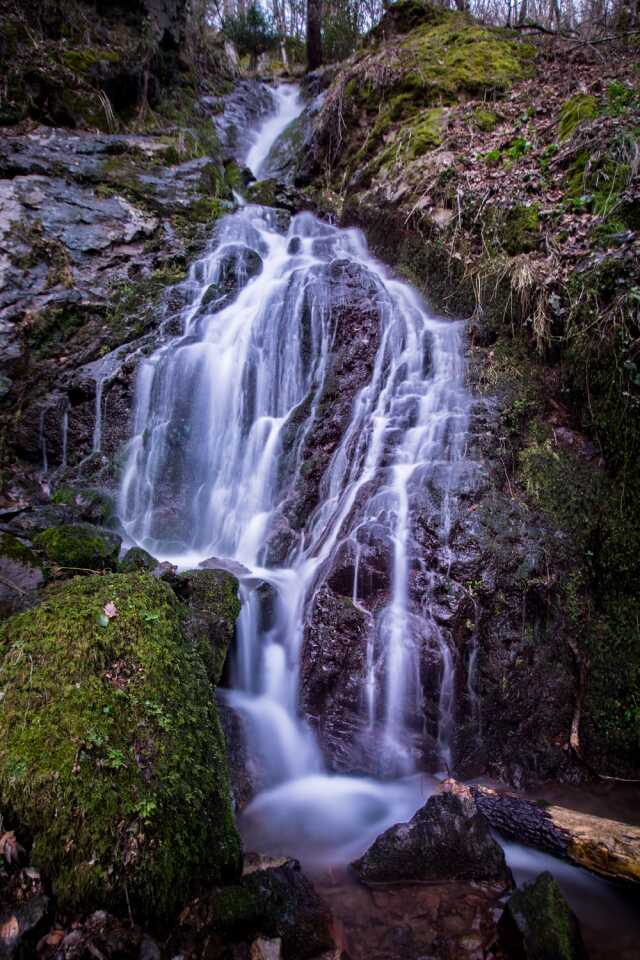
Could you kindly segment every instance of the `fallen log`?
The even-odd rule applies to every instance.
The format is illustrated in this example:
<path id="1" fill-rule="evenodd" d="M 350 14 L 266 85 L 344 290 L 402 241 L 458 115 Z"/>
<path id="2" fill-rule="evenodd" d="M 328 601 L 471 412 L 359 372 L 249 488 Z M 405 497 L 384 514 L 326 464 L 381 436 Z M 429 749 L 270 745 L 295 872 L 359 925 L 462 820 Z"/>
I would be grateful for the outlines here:
<path id="1" fill-rule="evenodd" d="M 483 786 L 475 786 L 471 789 L 478 808 L 493 827 L 505 835 L 529 846 L 536 847 L 587 869 L 604 878 L 634 885 L 640 884 L 640 827 L 595 816 L 555 805 L 545 805 L 508 793 L 502 793 Z"/>

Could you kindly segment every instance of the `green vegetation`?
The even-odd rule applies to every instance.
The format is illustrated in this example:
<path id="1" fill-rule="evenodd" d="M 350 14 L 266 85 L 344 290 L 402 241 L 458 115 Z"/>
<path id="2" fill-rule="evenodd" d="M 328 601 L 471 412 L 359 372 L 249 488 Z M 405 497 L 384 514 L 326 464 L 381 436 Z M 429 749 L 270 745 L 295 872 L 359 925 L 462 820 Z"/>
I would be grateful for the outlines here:
<path id="1" fill-rule="evenodd" d="M 540 243 L 540 224 L 538 206 L 533 204 L 529 206 L 517 206 L 506 211 L 500 233 L 502 243 L 505 249 L 509 254 L 513 255 L 534 250 Z"/>
<path id="2" fill-rule="evenodd" d="M 158 561 L 150 554 L 141 547 L 133 547 L 127 551 L 118 567 L 119 572 L 126 573 L 132 573 L 146 571 L 151 572 L 157 567 Z"/>
<path id="3" fill-rule="evenodd" d="M 416 4 L 409 19 L 415 25 L 389 50 L 383 45 L 357 55 L 353 64 L 334 82 L 323 110 L 323 125 L 336 132 L 332 141 L 336 171 L 349 162 L 357 171 L 366 166 L 366 180 L 384 166 L 418 157 L 442 143 L 442 107 L 456 102 L 461 95 L 502 95 L 515 81 L 529 74 L 532 47 L 514 40 L 503 31 L 478 25 L 467 15 Z M 344 142 L 344 129 L 360 130 L 365 124 L 369 128 L 364 142 Z M 496 115 L 481 110 L 480 124 L 496 124 Z"/>
<path id="4" fill-rule="evenodd" d="M 480 109 L 476 109 L 472 115 L 472 123 L 477 129 L 483 132 L 492 132 L 498 124 L 498 116 L 493 112 Z"/>
<path id="5" fill-rule="evenodd" d="M 131 909 L 136 920 L 154 919 L 166 923 L 199 883 L 214 883 L 235 878 L 240 872 L 240 847 L 232 816 L 222 735 L 205 670 L 195 649 L 182 640 L 178 602 L 169 587 L 146 574 L 77 577 L 49 593 L 39 607 L 11 619 L 0 628 L 0 787 L 6 807 L 34 837 L 33 862 L 51 881 L 61 909 Z"/>
<path id="6" fill-rule="evenodd" d="M 550 873 L 546 872 L 517 890 L 511 896 L 499 924 L 500 940 L 507 950 L 533 957 L 553 957 L 557 960 L 576 960 L 584 954 L 579 926 L 568 906 L 556 881 Z"/>
<path id="7" fill-rule="evenodd" d="M 560 141 L 567 140 L 582 123 L 596 118 L 599 112 L 598 103 L 594 96 L 585 94 L 579 94 L 566 101 L 560 111 L 558 125 L 558 137 Z"/>
<path id="8" fill-rule="evenodd" d="M 43 551 L 49 561 L 63 568 L 79 570 L 99 570 L 115 568 L 121 541 L 119 537 L 100 528 L 87 524 L 68 524 L 49 528 L 36 535 L 33 541 L 35 547 Z"/>
<path id="9" fill-rule="evenodd" d="M 42 568 L 42 561 L 30 548 L 25 545 L 16 537 L 8 533 L 2 532 L 0 535 L 0 556 L 31 567 Z"/>

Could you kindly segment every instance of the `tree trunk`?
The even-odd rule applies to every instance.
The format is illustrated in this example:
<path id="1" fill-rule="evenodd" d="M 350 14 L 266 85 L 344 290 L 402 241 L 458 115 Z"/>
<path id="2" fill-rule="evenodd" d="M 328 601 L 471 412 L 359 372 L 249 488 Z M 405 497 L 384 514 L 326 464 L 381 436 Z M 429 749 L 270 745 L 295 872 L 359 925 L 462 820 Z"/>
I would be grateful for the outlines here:
<path id="1" fill-rule="evenodd" d="M 479 809 L 493 827 L 506 835 L 527 845 L 542 849 L 556 856 L 564 858 L 601 876 L 637 886 L 640 882 L 640 827 L 598 817 L 554 805 L 542 806 L 535 802 L 510 794 L 498 792 L 485 787 L 471 787 L 472 793 Z"/>
<path id="2" fill-rule="evenodd" d="M 307 0 L 307 56 L 308 68 L 311 72 L 322 65 L 321 10 L 321 0 Z"/>

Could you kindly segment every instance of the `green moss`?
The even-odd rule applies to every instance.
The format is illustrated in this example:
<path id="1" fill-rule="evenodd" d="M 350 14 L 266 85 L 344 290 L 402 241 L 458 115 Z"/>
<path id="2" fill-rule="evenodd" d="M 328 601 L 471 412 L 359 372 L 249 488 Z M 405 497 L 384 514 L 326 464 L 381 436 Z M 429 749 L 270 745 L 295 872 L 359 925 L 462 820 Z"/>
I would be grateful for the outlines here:
<path id="1" fill-rule="evenodd" d="M 622 114 L 638 100 L 638 92 L 632 87 L 618 80 L 614 80 L 608 84 L 607 90 L 608 112 L 614 116 L 619 116 Z"/>
<path id="2" fill-rule="evenodd" d="M 200 882 L 213 883 L 236 877 L 240 867 L 239 841 L 232 818 L 222 735 L 206 674 L 196 652 L 182 641 L 175 597 L 166 585 L 145 574 L 76 578 L 55 591 L 37 608 L 13 618 L 0 629 L 0 682 L 3 694 L 0 709 L 0 788 L 5 806 L 34 835 L 33 862 L 50 879 L 61 909 L 87 910 L 94 908 L 124 910 L 129 902 L 136 920 L 155 919 L 166 923 Z M 116 615 L 107 620 L 102 611 L 107 603 L 115 605 Z"/>
<path id="3" fill-rule="evenodd" d="M 52 503 L 61 505 L 74 506 L 76 501 L 76 495 L 74 490 L 68 487 L 63 487 L 56 489 L 51 498 Z"/>
<path id="4" fill-rule="evenodd" d="M 442 133 L 443 111 L 440 107 L 422 112 L 412 124 L 409 131 L 406 152 L 407 159 L 411 160 L 442 144 Z"/>
<path id="5" fill-rule="evenodd" d="M 420 28 L 408 37 L 402 46 L 416 62 L 409 69 L 402 82 L 407 89 L 420 90 L 433 102 L 434 95 L 450 103 L 462 92 L 481 97 L 489 92 L 505 92 L 515 80 L 521 79 L 528 73 L 527 62 L 531 56 L 531 48 L 508 39 L 503 32 L 473 24 L 458 15 L 452 15 L 451 21 L 439 26 Z"/>
<path id="6" fill-rule="evenodd" d="M 87 315 L 81 304 L 77 305 L 70 303 L 58 304 L 54 302 L 46 305 L 40 312 L 33 315 L 27 334 L 27 342 L 36 359 L 44 359 L 60 356 L 63 347 L 86 323 Z"/>
<path id="7" fill-rule="evenodd" d="M 250 184 L 248 190 L 248 196 L 251 202 L 257 204 L 267 206 L 274 206 L 276 203 L 276 195 L 278 187 L 278 182 L 273 179 L 260 180 Z"/>
<path id="8" fill-rule="evenodd" d="M 587 686 L 584 704 L 583 747 L 593 759 L 600 771 L 614 769 L 624 772 L 637 771 L 637 760 L 640 753 L 640 603 L 636 597 L 622 595 L 608 597 L 593 614 L 583 644 L 589 665 Z"/>
<path id="9" fill-rule="evenodd" d="M 598 103 L 595 97 L 585 94 L 578 94 L 565 102 L 560 111 L 558 125 L 558 137 L 561 142 L 568 139 L 581 124 L 598 116 Z"/>
<path id="10" fill-rule="evenodd" d="M 114 50 L 109 50 L 101 48 L 94 48 L 86 47 L 81 49 L 71 50 L 67 50 L 62 53 L 61 57 L 63 64 L 76 73 L 84 74 L 90 71 L 92 67 L 101 62 L 109 62 L 114 63 L 120 61 L 121 57 L 120 53 Z"/>
<path id="11" fill-rule="evenodd" d="M 49 561 L 64 568 L 100 570 L 115 567 L 121 538 L 88 524 L 68 524 L 47 529 L 38 534 L 34 539 L 34 545 L 45 553 Z"/>
<path id="12" fill-rule="evenodd" d="M 579 927 L 568 906 L 557 883 L 550 873 L 546 872 L 539 875 L 535 880 L 514 891 L 509 900 L 499 924 L 500 941 L 509 952 L 522 953 L 532 957 L 552 957 L 556 960 L 578 960 L 584 953 Z"/>
<path id="13" fill-rule="evenodd" d="M 477 129 L 483 132 L 492 132 L 498 124 L 498 116 L 493 112 L 480 109 L 476 109 L 472 115 L 472 123 Z"/>
<path id="14" fill-rule="evenodd" d="M 525 252 L 529 252 L 537 248 L 540 242 L 540 221 L 538 208 L 535 203 L 528 206 L 515 206 L 506 212 L 502 225 L 499 229 L 499 239 L 505 250 L 511 255 L 515 255 Z"/>
<path id="15" fill-rule="evenodd" d="M 531 51 L 526 45 L 516 42 L 502 31 L 479 26 L 466 15 L 449 11 L 440 11 L 432 22 L 429 17 L 395 43 L 382 46 L 357 58 L 347 74 L 338 78 L 336 96 L 329 98 L 323 121 L 336 126 L 336 156 L 332 158 L 337 170 L 349 165 L 363 186 L 382 168 L 393 166 L 400 159 L 411 161 L 442 142 L 442 116 L 431 112 L 458 101 L 464 95 L 482 96 L 505 93 L 513 82 L 528 75 Z M 360 131 L 367 126 L 366 140 L 345 133 L 345 124 L 348 131 Z M 339 109 L 341 113 L 331 120 L 328 114 Z"/>
<path id="16" fill-rule="evenodd" d="M 38 556 L 28 547 L 22 543 L 19 539 L 8 533 L 0 533 L 0 556 L 8 558 L 12 560 L 31 567 L 42 568 L 42 562 Z"/>
<path id="17" fill-rule="evenodd" d="M 189 609 L 184 624 L 185 635 L 193 644 L 206 668 L 208 676 L 212 683 L 216 684 L 220 681 L 229 646 L 233 639 L 235 624 L 240 613 L 240 603 L 238 597 L 238 584 L 235 578 L 228 573 L 220 570 L 197 570 L 184 573 L 181 577 L 188 595 Z"/>
<path id="18" fill-rule="evenodd" d="M 131 547 L 127 552 L 118 566 L 119 571 L 123 573 L 132 573 L 140 571 L 145 571 L 152 572 L 158 565 L 158 561 L 154 557 L 141 547 Z"/>
<path id="19" fill-rule="evenodd" d="M 135 281 L 118 284 L 112 291 L 110 308 L 105 321 L 105 326 L 109 329 L 113 345 L 144 333 L 148 325 L 156 321 L 158 306 L 163 293 L 169 287 L 181 282 L 186 277 L 186 270 L 181 262 L 168 260 L 164 266 Z"/>

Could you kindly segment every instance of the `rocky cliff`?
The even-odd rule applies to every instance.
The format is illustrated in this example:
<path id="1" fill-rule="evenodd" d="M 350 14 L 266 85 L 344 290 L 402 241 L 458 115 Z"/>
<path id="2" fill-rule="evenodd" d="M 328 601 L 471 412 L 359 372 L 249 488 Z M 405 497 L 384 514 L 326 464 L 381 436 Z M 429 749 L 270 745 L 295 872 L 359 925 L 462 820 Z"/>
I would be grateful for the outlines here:
<path id="1" fill-rule="evenodd" d="M 638 196 L 637 135 L 640 104 L 632 49 L 602 61 L 584 47 L 483 27 L 466 16 L 408 2 L 397 4 L 362 49 L 336 73 L 315 79 L 329 88 L 288 134 L 290 146 L 303 139 L 304 153 L 285 164 L 286 176 L 335 210 L 342 223 L 362 225 L 378 254 L 423 290 L 436 311 L 469 318 L 469 371 L 476 395 L 469 444 L 480 466 L 469 488 L 461 487 L 453 534 L 455 563 L 444 566 L 430 552 L 428 509 L 416 534 L 417 552 L 443 578 L 441 624 L 450 632 L 461 662 L 472 663 L 466 688 L 459 691 L 457 762 L 486 765 L 510 779 L 589 775 L 592 771 L 637 776 L 638 724 L 637 542 L 638 440 Z M 335 638 L 346 632 L 357 646 L 357 614 L 346 610 Z M 311 676 L 329 669 L 307 663 L 308 689 L 320 689 Z"/>

